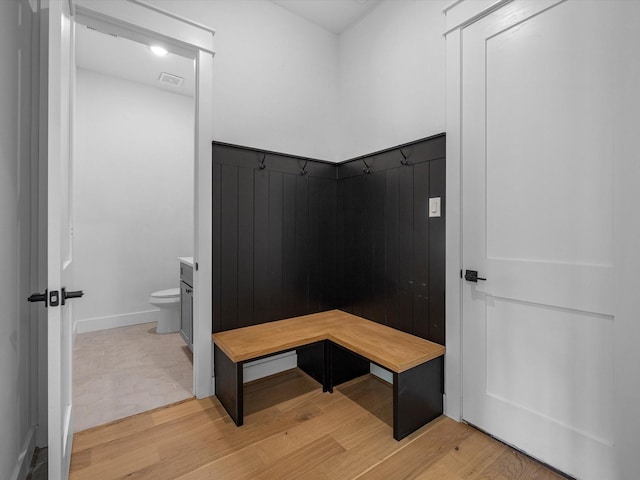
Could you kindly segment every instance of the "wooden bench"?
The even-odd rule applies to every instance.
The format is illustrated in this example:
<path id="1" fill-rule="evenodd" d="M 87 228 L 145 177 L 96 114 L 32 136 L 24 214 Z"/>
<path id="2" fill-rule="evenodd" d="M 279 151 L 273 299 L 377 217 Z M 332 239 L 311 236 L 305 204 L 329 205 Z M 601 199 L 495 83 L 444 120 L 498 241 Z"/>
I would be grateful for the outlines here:
<path id="1" fill-rule="evenodd" d="M 370 372 L 369 361 L 391 371 L 393 375 L 393 435 L 396 440 L 400 440 L 441 414 L 443 410 L 443 357 L 446 350 L 443 346 L 339 310 L 330 311 L 220 332 L 213 334 L 216 395 L 238 427 L 243 424 L 243 363 L 296 349 L 298 357 L 298 367 L 322 384 L 324 391 L 332 392 L 334 386 Z"/>

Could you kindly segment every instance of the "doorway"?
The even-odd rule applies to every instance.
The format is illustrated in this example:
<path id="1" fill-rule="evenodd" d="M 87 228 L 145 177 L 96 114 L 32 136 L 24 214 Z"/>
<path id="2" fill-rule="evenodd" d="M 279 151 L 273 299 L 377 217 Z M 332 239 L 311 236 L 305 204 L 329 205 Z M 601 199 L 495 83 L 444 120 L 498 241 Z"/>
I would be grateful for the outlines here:
<path id="1" fill-rule="evenodd" d="M 41 118 L 41 145 L 40 166 L 48 195 L 38 205 L 39 231 L 43 253 L 38 262 L 55 307 L 47 309 L 47 330 L 39 334 L 38 342 L 47 347 L 39 388 L 40 435 L 47 438 L 49 450 L 49 479 L 67 478 L 71 454 L 73 407 L 71 392 L 73 332 L 72 327 L 72 305 L 60 300 L 61 289 L 74 282 L 69 267 L 73 251 L 64 249 L 73 233 L 69 219 L 71 213 L 65 193 L 72 177 L 69 148 L 72 120 L 69 114 L 72 110 L 73 76 L 72 65 L 76 22 L 95 27 L 106 25 L 127 38 L 140 40 L 152 38 L 165 43 L 168 51 L 195 59 L 195 122 L 194 267 L 193 283 L 194 291 L 210 292 L 212 267 L 211 242 L 211 139 L 213 102 L 212 91 L 213 58 L 212 29 L 148 5 L 143 5 L 115 2 L 99 2 L 76 0 L 72 2 L 50 2 L 42 29 L 47 50 L 40 65 L 40 79 L 44 87 L 40 106 L 47 109 L 47 115 Z M 194 297 L 193 348 L 193 391 L 199 399 L 213 394 L 211 346 L 211 299 L 207 294 Z"/>
<path id="2" fill-rule="evenodd" d="M 147 45 L 77 23 L 75 35 L 76 68 L 75 83 L 73 179 L 74 183 L 73 218 L 75 281 L 84 286 L 85 298 L 74 306 L 74 330 L 77 334 L 74 344 L 74 430 L 78 431 L 190 397 L 193 391 L 192 354 L 178 333 L 180 308 L 149 305 L 151 292 L 178 290 L 181 270 L 178 257 L 193 257 L 194 181 L 194 60 L 160 50 L 157 54 Z M 156 333 L 156 326 L 161 315 L 158 308 L 169 309 L 176 322 L 163 334 Z"/>

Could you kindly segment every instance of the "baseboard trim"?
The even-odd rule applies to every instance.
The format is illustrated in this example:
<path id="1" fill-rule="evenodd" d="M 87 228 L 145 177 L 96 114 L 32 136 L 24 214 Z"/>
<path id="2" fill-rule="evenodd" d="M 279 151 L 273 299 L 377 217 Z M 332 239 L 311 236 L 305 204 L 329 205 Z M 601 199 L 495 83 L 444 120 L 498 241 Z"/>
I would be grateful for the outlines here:
<path id="1" fill-rule="evenodd" d="M 21 451 L 18 457 L 16 466 L 13 475 L 11 476 L 11 480 L 21 480 L 25 479 L 31 464 L 35 450 L 36 445 L 35 443 L 36 437 L 35 433 L 36 431 L 33 425 L 29 430 Z"/>
<path id="2" fill-rule="evenodd" d="M 264 377 L 285 371 L 297 367 L 297 355 L 295 351 L 293 351 L 250 362 L 244 365 L 244 371 L 243 375 L 244 379 L 244 383 L 250 382 Z"/>
<path id="3" fill-rule="evenodd" d="M 246 383 L 297 367 L 297 355 L 295 351 L 291 351 L 245 364 L 243 375 L 244 383 Z M 372 363 L 370 365 L 370 373 L 390 384 L 393 384 L 393 373 Z M 211 378 L 211 390 L 215 396 L 215 377 Z"/>
<path id="4" fill-rule="evenodd" d="M 297 352 L 291 351 L 247 363 L 243 367 L 243 383 L 246 383 L 275 374 L 289 370 L 297 367 Z M 211 378 L 211 389 L 212 395 L 215 395 L 215 376 Z"/>
<path id="5" fill-rule="evenodd" d="M 392 385 L 393 385 L 393 373 L 375 364 L 371 363 L 370 366 L 370 373 L 375 376 Z"/>
<path id="6" fill-rule="evenodd" d="M 85 319 L 78 320 L 76 329 L 78 334 L 128 326 L 154 322 L 157 321 L 157 317 L 158 309 L 147 311 L 118 315 Z"/>

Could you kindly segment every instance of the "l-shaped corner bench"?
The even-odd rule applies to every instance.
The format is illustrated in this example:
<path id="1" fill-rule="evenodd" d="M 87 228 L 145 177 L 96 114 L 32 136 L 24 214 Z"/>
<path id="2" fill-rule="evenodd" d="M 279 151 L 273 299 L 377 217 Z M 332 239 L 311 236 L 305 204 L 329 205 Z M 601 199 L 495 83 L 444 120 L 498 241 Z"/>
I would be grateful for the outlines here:
<path id="1" fill-rule="evenodd" d="M 369 372 L 369 361 L 393 372 L 393 437 L 400 440 L 443 413 L 443 361 L 446 347 L 339 310 L 324 312 L 225 331 L 213 334 L 216 396 L 238 427 L 243 424 L 243 367 L 244 363 L 292 350 L 297 350 L 298 367 L 322 384 L 324 392 L 333 392 L 333 387 Z"/>

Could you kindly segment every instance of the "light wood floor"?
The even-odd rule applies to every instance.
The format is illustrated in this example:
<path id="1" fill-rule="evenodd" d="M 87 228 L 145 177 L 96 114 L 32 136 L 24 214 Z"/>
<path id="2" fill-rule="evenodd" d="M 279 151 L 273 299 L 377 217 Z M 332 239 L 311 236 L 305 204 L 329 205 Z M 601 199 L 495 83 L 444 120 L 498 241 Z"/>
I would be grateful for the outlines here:
<path id="1" fill-rule="evenodd" d="M 370 376 L 365 376 L 336 388 L 333 394 L 322 393 L 320 385 L 298 370 L 292 370 L 245 386 L 245 425 L 237 429 L 214 397 L 203 400 L 193 399 L 137 415 L 75 434 L 70 479 L 178 479 L 255 480 L 378 479 L 383 480 L 406 479 L 558 479 L 562 478 L 533 461 L 467 426 L 442 416 L 400 442 L 393 440 L 391 425 L 392 411 L 390 386 Z"/>

